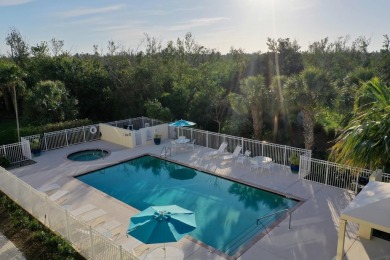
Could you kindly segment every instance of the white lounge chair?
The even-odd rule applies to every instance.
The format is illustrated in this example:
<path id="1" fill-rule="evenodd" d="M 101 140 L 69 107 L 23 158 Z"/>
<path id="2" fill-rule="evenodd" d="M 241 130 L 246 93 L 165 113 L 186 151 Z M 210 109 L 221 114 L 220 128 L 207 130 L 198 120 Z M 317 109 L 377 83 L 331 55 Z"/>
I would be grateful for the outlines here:
<path id="1" fill-rule="evenodd" d="M 230 160 L 238 157 L 242 149 L 242 146 L 241 145 L 237 145 L 233 153 L 228 155 L 222 156 L 221 159 L 226 160 Z"/>
<path id="2" fill-rule="evenodd" d="M 100 209 L 93 211 L 86 214 L 82 216 L 81 215 L 81 219 L 85 221 L 86 222 L 91 222 L 107 214 L 104 210 Z"/>
<path id="3" fill-rule="evenodd" d="M 60 185 L 59 185 L 56 183 L 51 183 L 53 184 L 45 185 L 44 185 L 38 188 L 37 190 L 41 192 L 45 192 L 44 193 L 52 191 L 58 189 L 60 189 Z"/>
<path id="4" fill-rule="evenodd" d="M 95 230 L 112 239 L 120 235 L 120 231 L 114 232 L 116 230 L 123 224 L 115 220 L 112 220 L 105 223 L 104 223 L 100 226 L 96 227 Z"/>
<path id="5" fill-rule="evenodd" d="M 95 206 L 91 204 L 87 204 L 85 205 L 80 207 L 76 209 L 69 211 L 69 213 L 76 217 L 86 213 L 94 209 L 96 209 L 96 206 Z"/>
<path id="6" fill-rule="evenodd" d="M 56 192 L 49 196 L 49 199 L 53 201 L 56 201 L 61 199 L 69 192 L 65 190 L 60 190 Z"/>
<path id="7" fill-rule="evenodd" d="M 222 142 L 218 150 L 214 151 L 212 151 L 208 153 L 205 154 L 205 157 L 211 158 L 222 155 L 226 153 L 225 151 L 227 147 L 228 143 L 226 142 Z"/>

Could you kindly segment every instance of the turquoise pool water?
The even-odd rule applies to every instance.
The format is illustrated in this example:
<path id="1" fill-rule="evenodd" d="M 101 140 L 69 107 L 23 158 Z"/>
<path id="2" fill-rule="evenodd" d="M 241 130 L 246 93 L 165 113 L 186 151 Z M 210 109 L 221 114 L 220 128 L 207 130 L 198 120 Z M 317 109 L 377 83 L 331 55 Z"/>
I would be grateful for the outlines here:
<path id="1" fill-rule="evenodd" d="M 281 214 L 263 220 L 261 225 L 256 224 L 258 218 L 284 209 L 293 207 L 299 202 L 283 196 L 252 187 L 164 160 L 150 156 L 144 156 L 77 177 L 81 181 L 102 191 L 141 211 L 152 205 L 168 205 L 175 204 L 195 212 L 197 227 L 190 235 L 194 238 L 229 255 L 233 255 L 257 235 L 264 230 L 264 226 L 271 225 Z"/>

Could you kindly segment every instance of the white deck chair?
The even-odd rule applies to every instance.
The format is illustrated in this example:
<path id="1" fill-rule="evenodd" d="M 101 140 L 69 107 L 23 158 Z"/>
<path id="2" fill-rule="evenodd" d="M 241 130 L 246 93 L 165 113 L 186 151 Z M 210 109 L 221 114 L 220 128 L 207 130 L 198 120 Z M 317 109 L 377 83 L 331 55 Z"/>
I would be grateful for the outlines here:
<path id="1" fill-rule="evenodd" d="M 114 231 L 118 229 L 118 228 L 123 224 L 115 220 L 112 220 L 105 223 L 104 223 L 100 226 L 96 227 L 95 230 L 101 233 L 107 237 L 112 239 L 120 235 L 120 231 L 119 230 L 115 233 Z"/>
<path id="2" fill-rule="evenodd" d="M 44 185 L 38 188 L 37 190 L 41 192 L 45 192 L 44 193 L 52 191 L 58 189 L 60 189 L 61 186 L 56 183 L 51 183 L 53 184 L 45 185 Z"/>
<path id="3" fill-rule="evenodd" d="M 104 210 L 100 209 L 93 211 L 86 214 L 82 216 L 81 217 L 82 220 L 86 222 L 91 222 L 107 214 Z"/>
<path id="4" fill-rule="evenodd" d="M 250 157 L 251 151 L 247 150 L 246 150 L 244 154 L 245 155 L 239 155 L 236 160 L 235 165 L 237 165 L 237 163 L 242 163 L 240 164 L 245 165 L 246 159 L 247 161 Z"/>
<path id="5" fill-rule="evenodd" d="M 174 141 L 176 140 L 171 140 L 171 149 L 173 150 L 177 150 L 178 146 L 178 144 Z"/>
<path id="6" fill-rule="evenodd" d="M 49 196 L 49 199 L 53 201 L 57 201 L 63 198 L 68 192 L 69 191 L 64 190 L 60 190 L 56 192 Z"/>
<path id="7" fill-rule="evenodd" d="M 91 204 L 87 204 L 85 205 L 80 207 L 76 209 L 69 211 L 69 213 L 76 217 L 86 213 L 94 209 L 96 209 L 96 206 L 95 206 Z"/>
<path id="8" fill-rule="evenodd" d="M 195 148 L 195 144 L 194 146 L 196 140 L 194 138 L 194 140 L 186 144 L 187 149 L 189 146 L 191 148 L 192 147 L 193 152 Z"/>
<path id="9" fill-rule="evenodd" d="M 260 164 L 260 167 L 266 169 L 268 169 L 269 174 L 270 172 L 270 170 L 273 164 L 273 161 L 268 161 L 270 162 L 264 162 Z"/>
<path id="10" fill-rule="evenodd" d="M 237 145 L 233 153 L 228 155 L 226 155 L 222 157 L 221 158 L 221 159 L 226 160 L 230 160 L 238 157 L 242 149 L 242 146 L 241 145 Z"/>
<path id="11" fill-rule="evenodd" d="M 250 170 L 251 172 L 252 168 L 256 169 L 257 172 L 259 168 L 261 163 L 259 161 L 252 159 L 250 159 Z"/>
<path id="12" fill-rule="evenodd" d="M 225 154 L 225 150 L 227 147 L 228 143 L 226 142 L 222 142 L 218 150 L 214 151 L 212 151 L 208 153 L 205 154 L 206 157 L 211 158 Z"/>

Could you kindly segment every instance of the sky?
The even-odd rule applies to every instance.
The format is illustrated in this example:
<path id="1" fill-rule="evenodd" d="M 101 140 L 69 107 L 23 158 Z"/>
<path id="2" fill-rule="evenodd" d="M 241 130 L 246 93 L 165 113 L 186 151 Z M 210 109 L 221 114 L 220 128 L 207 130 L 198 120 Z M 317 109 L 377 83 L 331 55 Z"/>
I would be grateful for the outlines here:
<path id="1" fill-rule="evenodd" d="M 31 47 L 43 41 L 49 42 L 53 38 L 64 41 L 64 49 L 72 53 L 93 53 L 93 45 L 98 45 L 99 52 L 107 53 L 108 41 L 113 41 L 127 50 L 143 50 L 145 46 L 145 34 L 158 39 L 164 45 L 169 41 L 176 41 L 178 37 L 183 39 L 188 31 L 192 34 L 195 41 L 207 48 L 226 53 L 232 48 L 240 48 L 249 53 L 261 51 L 267 52 L 267 38 L 289 38 L 297 41 L 304 51 L 313 42 L 328 37 L 331 42 L 342 36 L 350 37 L 350 43 L 360 35 L 370 39 L 369 51 L 376 51 L 380 49 L 384 40 L 383 34 L 390 34 L 390 0 L 384 0 L 190 0 L 68 0 L 0 0 L 0 54 L 6 55 L 10 49 L 4 42 L 12 27 L 16 28 Z"/>

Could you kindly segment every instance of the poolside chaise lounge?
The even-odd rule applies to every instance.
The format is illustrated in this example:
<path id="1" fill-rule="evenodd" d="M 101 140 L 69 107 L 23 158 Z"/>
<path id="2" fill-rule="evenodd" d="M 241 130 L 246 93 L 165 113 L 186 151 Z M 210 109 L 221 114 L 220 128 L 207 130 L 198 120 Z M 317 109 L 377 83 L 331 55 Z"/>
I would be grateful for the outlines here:
<path id="1" fill-rule="evenodd" d="M 120 231 L 114 232 L 116 230 L 123 224 L 115 220 L 111 220 L 107 222 L 106 222 L 99 226 L 95 228 L 95 230 L 112 239 L 120 235 Z"/>
<path id="2" fill-rule="evenodd" d="M 86 222 L 90 222 L 94 221 L 99 218 L 107 214 L 103 209 L 100 209 L 93 211 L 86 214 L 82 216 L 81 215 L 81 219 Z"/>
<path id="3" fill-rule="evenodd" d="M 53 184 L 45 185 L 44 185 L 38 188 L 37 190 L 41 192 L 45 192 L 44 193 L 52 191 L 58 189 L 60 189 L 60 185 L 59 185 L 56 183 L 51 183 Z"/>
<path id="4" fill-rule="evenodd" d="M 214 151 L 212 151 L 208 153 L 205 154 L 205 157 L 211 158 L 222 155 L 226 153 L 225 151 L 227 147 L 228 143 L 226 142 L 222 142 L 218 150 Z"/>
<path id="5" fill-rule="evenodd" d="M 231 154 L 222 156 L 221 159 L 226 160 L 230 160 L 238 157 L 242 149 L 242 146 L 241 145 L 237 145 L 233 153 Z"/>
<path id="6" fill-rule="evenodd" d="M 90 211 L 97 208 L 95 207 L 97 206 L 95 206 L 91 204 L 87 204 L 85 205 L 80 207 L 73 210 L 70 210 L 69 213 L 74 216 L 77 217 Z"/>
<path id="7" fill-rule="evenodd" d="M 64 190 L 60 190 L 56 192 L 49 196 L 49 199 L 53 201 L 57 201 L 61 199 L 66 195 L 67 195 L 68 191 Z"/>

